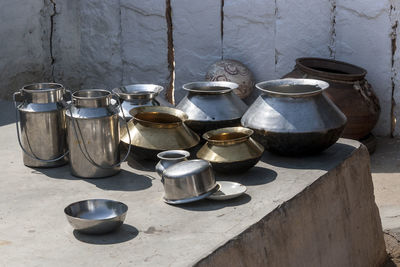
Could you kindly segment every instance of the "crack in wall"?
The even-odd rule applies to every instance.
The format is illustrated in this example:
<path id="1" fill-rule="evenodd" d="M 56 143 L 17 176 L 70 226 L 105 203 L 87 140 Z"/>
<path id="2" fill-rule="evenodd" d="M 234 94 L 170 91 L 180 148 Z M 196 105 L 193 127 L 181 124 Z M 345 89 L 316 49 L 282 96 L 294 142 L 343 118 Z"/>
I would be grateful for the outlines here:
<path id="1" fill-rule="evenodd" d="M 56 4 L 55 0 L 50 0 L 50 2 L 52 5 L 52 9 L 53 13 L 51 14 L 50 15 L 50 33 L 49 46 L 50 50 L 51 66 L 51 76 L 52 82 L 55 82 L 54 75 L 55 62 L 55 58 L 53 48 L 54 29 L 55 21 L 54 23 L 54 18 L 57 14 L 56 9 Z"/>
<path id="2" fill-rule="evenodd" d="M 398 21 L 397 16 L 392 13 L 394 13 L 396 8 L 392 5 L 391 4 L 390 9 L 389 16 L 392 22 L 391 29 L 391 35 L 390 33 L 391 41 L 391 95 L 391 129 L 390 133 L 391 137 L 394 137 L 395 130 L 397 121 L 395 111 L 396 103 L 394 95 L 396 86 L 396 82 L 397 72 L 394 66 L 395 62 L 395 56 L 397 49 L 397 33 Z"/>
<path id="3" fill-rule="evenodd" d="M 278 61 L 279 61 L 278 55 L 279 55 L 276 44 L 277 27 L 278 13 L 278 9 L 277 0 L 274 0 L 275 9 L 274 12 L 274 70 L 276 75 Z"/>
<path id="4" fill-rule="evenodd" d="M 175 105 L 175 100 L 174 96 L 175 88 L 175 56 L 174 52 L 173 33 L 172 15 L 171 0 L 166 0 L 166 9 L 165 14 L 167 26 L 167 38 L 168 42 L 167 46 L 168 52 L 168 69 L 170 73 L 169 78 L 169 83 L 168 87 L 166 91 L 166 99 L 173 105 Z"/>
<path id="5" fill-rule="evenodd" d="M 121 2 L 120 0 L 118 4 L 119 8 L 119 32 L 118 36 L 119 42 L 119 47 L 120 51 L 119 51 L 121 59 L 121 80 L 120 85 L 123 86 L 124 84 L 124 77 L 125 61 L 123 58 L 123 45 L 122 38 L 123 37 L 122 30 L 122 9 Z"/>
<path id="6" fill-rule="evenodd" d="M 331 20 L 330 39 L 330 43 L 328 47 L 330 55 L 330 58 L 335 59 L 336 55 L 336 17 L 337 13 L 336 4 L 336 0 L 330 0 L 331 8 Z"/>
<path id="7" fill-rule="evenodd" d="M 221 22 L 220 26 L 221 28 L 221 58 L 223 61 L 224 57 L 224 0 L 221 0 L 221 4 L 220 11 L 221 12 L 220 16 Z"/>

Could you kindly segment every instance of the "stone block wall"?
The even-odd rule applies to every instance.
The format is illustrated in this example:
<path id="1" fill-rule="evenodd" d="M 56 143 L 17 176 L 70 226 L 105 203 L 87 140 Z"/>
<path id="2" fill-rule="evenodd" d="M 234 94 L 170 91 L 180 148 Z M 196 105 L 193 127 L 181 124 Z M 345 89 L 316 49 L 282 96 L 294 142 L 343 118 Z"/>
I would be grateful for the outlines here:
<path id="1" fill-rule="evenodd" d="M 0 99 L 11 99 L 12 93 L 26 83 L 49 81 L 59 82 L 73 90 L 84 88 L 112 88 L 133 83 L 157 83 L 165 86 L 170 94 L 168 98 L 172 100 L 171 93 L 173 88 L 176 103 L 183 97 L 182 85 L 187 82 L 203 80 L 207 67 L 215 61 L 224 58 L 236 59 L 246 64 L 254 72 L 256 81 L 279 78 L 293 68 L 296 58 L 311 56 L 338 59 L 361 66 L 368 71 L 367 78 L 374 87 L 382 105 L 382 113 L 374 132 L 379 135 L 400 135 L 400 127 L 396 120 L 400 113 L 400 81 L 398 73 L 400 69 L 399 42 L 397 38 L 400 2 L 396 0 L 299 0 L 213 0 L 198 1 L 182 0 L 151 0 L 147 1 L 131 0 L 2 0 L 0 4 L 0 17 L 3 22 L 0 27 L 1 44 L 0 49 Z"/>

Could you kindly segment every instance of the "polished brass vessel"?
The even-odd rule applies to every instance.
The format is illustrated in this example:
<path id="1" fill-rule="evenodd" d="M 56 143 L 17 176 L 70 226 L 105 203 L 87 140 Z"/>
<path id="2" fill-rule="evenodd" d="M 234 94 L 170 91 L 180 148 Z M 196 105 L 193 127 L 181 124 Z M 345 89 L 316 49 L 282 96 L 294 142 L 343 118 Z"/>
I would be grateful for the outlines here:
<path id="1" fill-rule="evenodd" d="M 252 136 L 254 130 L 242 127 L 228 127 L 206 132 L 203 136 L 207 141 L 197 153 L 197 157 L 209 161 L 212 165 L 213 169 L 218 172 L 238 172 L 247 170 L 255 165 L 261 157 L 264 151 L 264 147 L 250 137 Z"/>
<path id="2" fill-rule="evenodd" d="M 138 107 L 131 110 L 130 113 L 133 118 L 128 122 L 128 126 L 131 137 L 132 150 L 131 155 L 136 158 L 141 159 L 150 159 L 157 160 L 157 154 L 162 151 L 179 149 L 186 150 L 192 148 L 198 144 L 200 140 L 199 136 L 185 125 L 184 122 L 188 118 L 185 113 L 177 109 L 169 107 L 153 106 L 146 106 L 144 107 Z M 125 145 L 129 144 L 129 139 L 126 131 L 122 127 L 121 132 L 121 140 Z"/>

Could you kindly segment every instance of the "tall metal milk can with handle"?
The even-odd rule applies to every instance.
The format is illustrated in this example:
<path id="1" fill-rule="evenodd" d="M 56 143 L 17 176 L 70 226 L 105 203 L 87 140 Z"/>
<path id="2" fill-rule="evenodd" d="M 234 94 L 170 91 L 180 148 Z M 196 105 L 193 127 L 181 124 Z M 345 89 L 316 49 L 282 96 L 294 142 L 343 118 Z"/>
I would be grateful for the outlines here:
<path id="1" fill-rule="evenodd" d="M 55 167 L 63 165 L 67 163 L 66 154 L 67 154 L 65 117 L 66 103 L 64 99 L 66 91 L 63 85 L 55 83 L 37 83 L 24 86 L 17 92 L 13 94 L 16 111 L 16 124 L 18 141 L 23 151 L 23 161 L 26 166 L 33 167 Z M 18 116 L 20 122 L 18 125 Z M 19 106 L 16 102 L 20 102 Z"/>
<path id="2" fill-rule="evenodd" d="M 118 105 L 112 104 L 112 95 L 109 91 L 100 89 L 79 90 L 72 94 L 72 104 L 66 113 L 67 129 L 67 139 L 70 152 L 70 159 L 71 173 L 75 176 L 86 178 L 97 178 L 110 176 L 120 172 L 120 151 L 119 146 L 120 140 L 118 112 Z"/>

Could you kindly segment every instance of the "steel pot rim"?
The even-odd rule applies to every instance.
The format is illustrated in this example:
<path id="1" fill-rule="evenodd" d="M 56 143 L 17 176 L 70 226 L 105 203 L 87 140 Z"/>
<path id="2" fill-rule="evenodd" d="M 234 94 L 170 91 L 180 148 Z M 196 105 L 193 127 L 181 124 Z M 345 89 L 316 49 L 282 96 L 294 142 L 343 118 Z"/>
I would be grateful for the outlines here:
<path id="1" fill-rule="evenodd" d="M 157 154 L 157 157 L 161 160 L 178 160 L 182 159 L 187 158 L 191 155 L 190 154 L 188 151 L 184 150 L 166 150 L 168 151 L 163 151 Z M 167 155 L 171 155 L 172 154 L 176 155 L 176 157 L 167 157 Z"/>
<path id="2" fill-rule="evenodd" d="M 212 94 L 222 94 L 231 92 L 239 87 L 239 85 L 233 82 L 221 81 L 199 81 L 197 82 L 193 82 L 187 83 L 182 86 L 182 88 L 190 93 Z M 204 88 L 207 87 L 211 88 L 211 90 L 203 89 L 201 88 Z M 221 87 L 225 87 L 226 88 L 221 88 Z M 200 89 L 195 89 L 198 88 Z"/>
<path id="3" fill-rule="evenodd" d="M 119 201 L 107 199 L 85 199 L 87 200 L 82 200 L 71 203 L 66 207 L 64 208 L 64 212 L 66 216 L 70 217 L 77 221 L 90 222 L 96 221 L 100 222 L 112 220 L 118 217 L 122 216 L 128 212 L 128 206 L 124 203 Z M 123 212 L 114 216 L 101 219 L 88 219 L 79 217 L 74 214 L 73 214 L 68 210 L 72 207 L 86 202 L 93 202 L 95 201 L 110 202 L 114 204 L 114 205 L 118 205 L 122 207 L 123 211 Z"/>
<path id="4" fill-rule="evenodd" d="M 29 93 L 34 93 L 49 92 L 65 89 L 65 88 L 62 84 L 58 83 L 48 82 L 43 82 L 39 83 L 33 83 L 26 85 L 24 85 L 21 89 L 21 91 Z M 40 88 L 34 89 L 28 89 L 26 88 L 36 86 L 39 85 L 49 85 L 56 86 L 55 88 L 51 88 L 41 89 Z"/>
<path id="5" fill-rule="evenodd" d="M 112 89 L 112 92 L 119 96 L 120 98 L 128 100 L 131 99 L 150 99 L 155 97 L 161 92 L 164 90 L 164 87 L 160 85 L 155 84 L 151 84 L 141 83 L 139 84 L 132 84 L 119 87 Z M 132 89 L 137 91 L 129 91 L 129 89 Z M 122 88 L 126 88 L 126 91 L 123 91 Z"/>
<path id="6" fill-rule="evenodd" d="M 75 91 L 76 92 L 72 93 L 72 97 L 73 99 L 86 100 L 93 100 L 105 98 L 113 96 L 111 95 L 113 94 L 109 91 L 104 89 L 100 89 L 94 88 L 96 89 L 86 89 Z M 77 94 L 84 93 L 89 93 L 91 92 L 101 93 L 104 95 L 94 96 L 80 96 Z"/>
<path id="7" fill-rule="evenodd" d="M 325 81 L 314 79 L 304 79 L 287 78 L 283 79 L 279 79 L 260 82 L 255 85 L 257 89 L 268 94 L 276 96 L 289 97 L 302 97 L 311 96 L 315 95 L 320 94 L 325 90 L 329 88 L 329 84 Z M 293 87 L 292 90 L 295 90 L 294 86 L 301 87 L 306 86 L 307 88 L 301 92 L 287 91 L 281 90 L 289 87 Z M 312 90 L 306 90 L 311 87 L 315 88 Z M 282 88 L 278 91 L 277 88 Z"/>

